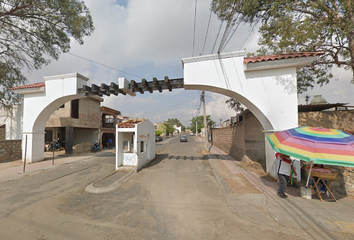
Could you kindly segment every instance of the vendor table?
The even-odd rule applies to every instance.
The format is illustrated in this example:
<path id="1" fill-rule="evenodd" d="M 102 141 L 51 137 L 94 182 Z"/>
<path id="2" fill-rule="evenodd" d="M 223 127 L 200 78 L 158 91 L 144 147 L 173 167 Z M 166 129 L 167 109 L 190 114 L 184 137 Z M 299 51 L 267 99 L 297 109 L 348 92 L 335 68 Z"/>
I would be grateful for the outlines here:
<path id="1" fill-rule="evenodd" d="M 329 172 L 322 172 L 316 171 L 316 168 L 313 168 L 311 174 L 311 179 L 314 184 L 312 185 L 311 186 L 312 190 L 312 194 L 316 194 L 319 197 L 320 201 L 324 201 L 323 200 L 321 193 L 318 188 L 318 184 L 321 182 L 325 187 L 326 188 L 325 193 L 326 195 L 327 191 L 337 203 L 338 202 L 337 200 L 331 191 L 329 187 L 333 180 L 335 180 L 337 173 Z M 309 173 L 309 168 L 306 168 L 306 171 L 308 175 Z M 327 185 L 325 180 L 327 180 L 328 184 Z M 315 179 L 316 177 L 316 181 Z"/>

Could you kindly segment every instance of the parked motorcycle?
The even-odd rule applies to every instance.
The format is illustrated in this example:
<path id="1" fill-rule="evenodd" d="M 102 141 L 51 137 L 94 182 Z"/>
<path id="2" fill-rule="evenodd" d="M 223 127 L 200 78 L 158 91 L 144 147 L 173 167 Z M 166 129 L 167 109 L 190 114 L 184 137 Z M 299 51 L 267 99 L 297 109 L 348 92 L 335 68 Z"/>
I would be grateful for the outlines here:
<path id="1" fill-rule="evenodd" d="M 94 152 L 101 151 L 100 147 L 99 146 L 99 142 L 98 144 L 97 140 L 95 144 L 91 146 L 91 152 Z"/>
<path id="2" fill-rule="evenodd" d="M 53 142 L 48 142 L 45 144 L 45 148 L 47 152 L 52 152 L 53 150 Z M 59 141 L 58 141 L 54 142 L 55 151 L 56 150 L 60 149 L 60 145 Z"/>

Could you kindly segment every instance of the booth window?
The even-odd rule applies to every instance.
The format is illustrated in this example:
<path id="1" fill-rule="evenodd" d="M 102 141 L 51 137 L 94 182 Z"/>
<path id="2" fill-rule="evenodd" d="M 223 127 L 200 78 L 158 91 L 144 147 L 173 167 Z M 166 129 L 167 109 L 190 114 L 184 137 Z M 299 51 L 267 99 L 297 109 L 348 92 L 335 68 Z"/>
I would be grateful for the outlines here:
<path id="1" fill-rule="evenodd" d="M 145 143 L 146 142 L 142 141 L 139 143 L 141 144 L 140 149 L 141 153 L 144 152 L 144 147 Z"/>

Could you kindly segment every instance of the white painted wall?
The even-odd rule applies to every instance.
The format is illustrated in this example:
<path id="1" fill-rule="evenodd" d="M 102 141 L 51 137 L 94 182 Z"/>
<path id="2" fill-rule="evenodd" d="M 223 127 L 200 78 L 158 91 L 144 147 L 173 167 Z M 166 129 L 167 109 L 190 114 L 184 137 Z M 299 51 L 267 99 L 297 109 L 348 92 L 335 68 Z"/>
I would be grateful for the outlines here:
<path id="1" fill-rule="evenodd" d="M 118 170 L 120 166 L 128 165 L 131 166 L 137 166 L 137 170 L 139 170 L 148 162 L 155 158 L 155 128 L 149 120 L 145 120 L 145 121 L 138 124 L 133 128 L 116 128 L 116 141 L 117 145 L 116 150 L 116 170 Z M 127 141 L 131 142 L 132 136 L 134 136 L 133 144 L 131 146 L 130 153 L 123 153 L 123 141 Z M 143 143 L 143 152 L 141 147 Z"/>
<path id="2" fill-rule="evenodd" d="M 260 122 L 265 130 L 265 138 L 270 133 L 299 126 L 298 125 L 296 71 L 316 59 L 314 58 L 289 59 L 256 63 L 250 63 L 244 66 L 244 51 L 216 55 L 212 55 L 182 59 L 184 66 L 184 83 L 185 89 L 202 90 L 219 93 L 228 96 L 237 100 L 247 107 L 257 118 Z M 276 177 L 276 165 L 274 155 L 274 151 L 266 140 L 266 154 L 267 172 Z"/>
<path id="3" fill-rule="evenodd" d="M 137 127 L 137 135 L 136 133 L 137 139 L 137 145 L 138 165 L 138 170 L 139 170 L 147 163 L 155 158 L 155 129 L 153 125 L 149 120 L 145 120 L 145 121 L 138 124 Z M 143 146 L 144 148 L 142 153 L 141 149 L 141 142 L 143 142 Z"/>
<path id="4" fill-rule="evenodd" d="M 18 140 L 22 139 L 22 123 L 23 109 L 23 105 L 21 104 L 19 105 L 13 105 L 10 110 L 5 110 L 5 109 L 1 107 L 0 110 L 0 125 L 5 125 L 5 139 L 8 140 Z"/>

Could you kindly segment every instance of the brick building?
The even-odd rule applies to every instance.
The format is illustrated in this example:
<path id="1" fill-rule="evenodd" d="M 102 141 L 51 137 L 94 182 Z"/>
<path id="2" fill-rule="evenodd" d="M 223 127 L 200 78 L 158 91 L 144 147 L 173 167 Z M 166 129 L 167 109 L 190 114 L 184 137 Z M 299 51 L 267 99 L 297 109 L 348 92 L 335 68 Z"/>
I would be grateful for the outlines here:
<path id="1" fill-rule="evenodd" d="M 100 109 L 101 117 L 100 132 L 100 136 L 101 142 L 100 140 L 101 145 L 101 149 L 107 147 L 109 139 L 111 139 L 113 143 L 113 146 L 115 146 L 116 125 L 117 124 L 123 122 L 123 117 L 121 116 L 121 112 L 107 107 L 102 106 Z"/>

